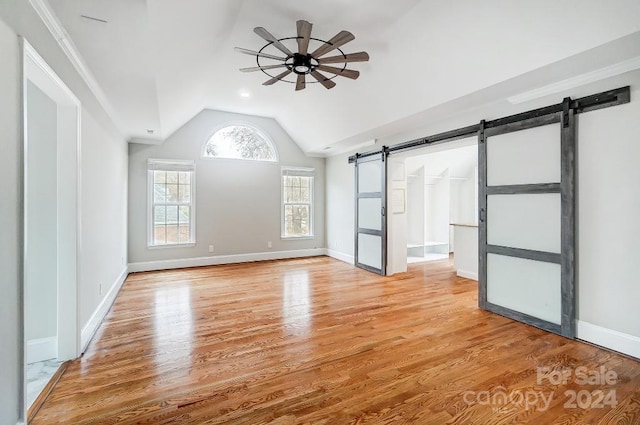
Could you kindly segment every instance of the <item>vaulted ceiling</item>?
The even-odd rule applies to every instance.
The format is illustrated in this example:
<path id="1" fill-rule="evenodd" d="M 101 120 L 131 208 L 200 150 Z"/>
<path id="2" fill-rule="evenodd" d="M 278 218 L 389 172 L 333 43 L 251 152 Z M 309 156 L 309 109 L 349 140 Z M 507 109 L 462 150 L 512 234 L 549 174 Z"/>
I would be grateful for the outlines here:
<path id="1" fill-rule="evenodd" d="M 590 50 L 640 30 L 640 3 L 636 0 L 538 0 L 443 1 L 431 0 L 329 0 L 318 1 L 276 0 L 49 0 L 51 7 L 103 92 L 114 122 L 128 139 L 163 141 L 204 108 L 274 117 L 306 153 L 322 153 L 326 147 L 350 146 L 399 132 L 412 116 L 429 117 L 429 112 L 444 104 Z M 346 52 L 368 51 L 371 61 L 348 66 L 361 72 L 359 80 L 336 78 L 337 86 L 329 91 L 319 84 L 309 84 L 305 91 L 295 92 L 292 84 L 261 85 L 268 78 L 262 73 L 241 73 L 238 68 L 255 66 L 255 58 L 234 52 L 235 46 L 258 50 L 266 43 L 252 31 L 261 25 L 279 38 L 296 36 L 296 20 L 305 19 L 313 23 L 312 37 L 328 40 L 342 29 L 352 32 L 357 38 L 343 47 Z M 589 72 L 598 64 L 583 63 L 571 73 Z M 510 89 L 513 95 L 536 87 L 515 85 Z M 550 84 L 555 76 L 545 74 L 539 83 Z"/>

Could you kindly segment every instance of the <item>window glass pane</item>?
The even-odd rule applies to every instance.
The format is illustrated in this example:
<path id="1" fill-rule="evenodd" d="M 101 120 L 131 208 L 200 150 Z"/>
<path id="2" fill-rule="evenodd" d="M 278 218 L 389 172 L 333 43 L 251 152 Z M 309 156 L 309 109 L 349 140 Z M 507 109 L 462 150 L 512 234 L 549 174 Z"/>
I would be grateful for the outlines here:
<path id="1" fill-rule="evenodd" d="M 190 221 L 190 207 L 188 206 L 180 206 L 179 209 L 179 215 L 178 220 L 179 218 L 179 223 L 184 224 L 188 224 Z"/>
<path id="2" fill-rule="evenodd" d="M 285 213 L 285 235 L 291 235 L 293 232 L 293 206 L 291 205 L 286 205 L 284 215 Z"/>
<path id="3" fill-rule="evenodd" d="M 157 206 L 155 207 L 154 208 L 154 225 L 164 225 L 166 221 L 166 207 L 162 206 Z"/>
<path id="4" fill-rule="evenodd" d="M 276 161 L 276 153 L 274 148 L 270 141 L 264 135 L 253 128 L 240 125 L 233 125 L 221 129 L 216 132 L 207 143 L 204 152 L 204 157 L 228 158 L 267 161 Z"/>
<path id="5" fill-rule="evenodd" d="M 178 182 L 178 172 L 167 172 L 166 182 L 172 184 L 177 184 Z"/>
<path id="6" fill-rule="evenodd" d="M 178 221 L 178 206 L 166 206 L 166 223 L 169 224 L 176 224 Z"/>
<path id="7" fill-rule="evenodd" d="M 179 202 L 184 203 L 189 203 L 191 198 L 190 193 L 190 186 L 188 185 L 180 185 L 179 188 Z"/>
<path id="8" fill-rule="evenodd" d="M 310 189 L 309 191 L 310 182 L 309 184 L 310 178 L 306 177 L 308 178 L 304 178 L 304 179 L 301 186 L 300 199 L 301 202 L 310 202 Z"/>
<path id="9" fill-rule="evenodd" d="M 164 184 L 154 184 L 154 192 L 153 196 L 154 198 L 154 203 L 162 203 L 166 202 L 166 185 Z"/>
<path id="10" fill-rule="evenodd" d="M 287 205 L 285 208 L 285 235 L 290 236 L 304 236 L 310 234 L 309 205 Z"/>
<path id="11" fill-rule="evenodd" d="M 179 234 L 178 238 L 180 243 L 186 243 L 190 241 L 190 229 L 189 225 L 184 225 L 180 224 L 179 227 Z"/>
<path id="12" fill-rule="evenodd" d="M 166 202 L 169 203 L 174 203 L 178 202 L 178 185 L 176 184 L 167 184 L 166 187 L 166 196 L 167 194 Z"/>
<path id="13" fill-rule="evenodd" d="M 180 172 L 179 175 L 179 184 L 190 184 L 190 172 Z"/>
<path id="14" fill-rule="evenodd" d="M 290 180 L 288 176 L 283 176 L 283 198 L 284 202 L 290 202 Z"/>
<path id="15" fill-rule="evenodd" d="M 299 191 L 300 193 L 299 181 L 295 176 L 292 180 L 291 193 L 291 202 L 299 202 L 300 200 Z"/>
<path id="16" fill-rule="evenodd" d="M 166 243 L 169 244 L 175 244 L 179 242 L 178 235 L 178 225 L 176 224 L 170 225 L 172 224 L 168 224 L 166 227 Z"/>
<path id="17" fill-rule="evenodd" d="M 154 183 L 165 183 L 166 181 L 166 172 L 164 171 L 154 171 Z"/>
<path id="18" fill-rule="evenodd" d="M 156 245 L 161 245 L 166 243 L 165 230 L 165 225 L 163 224 L 161 225 L 154 225 L 154 236 L 153 243 Z"/>

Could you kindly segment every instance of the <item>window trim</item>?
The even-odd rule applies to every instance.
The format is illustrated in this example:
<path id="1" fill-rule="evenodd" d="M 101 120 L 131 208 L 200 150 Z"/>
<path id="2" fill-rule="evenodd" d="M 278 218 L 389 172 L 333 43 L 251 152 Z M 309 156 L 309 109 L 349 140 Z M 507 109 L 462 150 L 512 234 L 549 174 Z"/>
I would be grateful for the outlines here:
<path id="1" fill-rule="evenodd" d="M 273 140 L 267 132 L 251 123 L 244 121 L 234 120 L 236 121 L 227 121 L 220 125 L 216 126 L 206 139 L 202 146 L 200 156 L 202 159 L 209 160 L 220 160 L 243 161 L 271 164 L 279 164 L 279 153 Z M 218 132 L 227 127 L 231 127 L 234 126 L 240 126 L 249 128 L 254 131 L 268 143 L 275 153 L 275 160 L 269 160 L 241 158 L 218 157 L 208 156 L 206 154 L 206 149 L 213 136 Z"/>
<path id="2" fill-rule="evenodd" d="M 196 245 L 196 171 L 195 161 L 188 160 L 155 159 L 149 158 L 147 164 L 147 249 L 162 249 L 173 248 L 192 247 Z M 191 173 L 190 184 L 191 188 L 190 217 L 190 237 L 188 242 L 182 242 L 157 245 L 153 243 L 154 225 L 153 206 L 154 208 L 154 171 L 187 171 Z"/>
<path id="3" fill-rule="evenodd" d="M 315 222 L 314 218 L 315 200 L 315 169 L 306 167 L 282 166 L 280 175 L 281 201 L 280 199 L 281 219 L 281 240 L 294 240 L 315 239 Z M 284 177 L 288 175 L 292 176 L 311 177 L 309 200 L 309 234 L 298 236 L 285 234 L 285 211 L 284 190 Z"/>

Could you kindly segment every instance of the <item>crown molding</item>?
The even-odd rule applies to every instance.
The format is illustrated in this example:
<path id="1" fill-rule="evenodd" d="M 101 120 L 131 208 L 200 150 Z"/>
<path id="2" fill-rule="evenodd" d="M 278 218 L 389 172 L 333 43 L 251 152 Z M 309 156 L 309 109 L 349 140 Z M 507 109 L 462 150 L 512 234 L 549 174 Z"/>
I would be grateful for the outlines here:
<path id="1" fill-rule="evenodd" d="M 518 104 L 550 95 L 562 92 L 584 85 L 622 74 L 628 72 L 636 70 L 640 68 L 640 57 L 636 57 L 602 68 L 582 74 L 551 84 L 532 90 L 515 95 L 507 98 L 510 103 L 514 104 Z"/>
<path id="2" fill-rule="evenodd" d="M 117 114 L 78 50 L 71 38 L 64 28 L 47 0 L 30 0 L 28 1 L 59 45 L 66 56 L 95 97 L 115 126 L 118 131 L 124 136 L 126 133 Z"/>

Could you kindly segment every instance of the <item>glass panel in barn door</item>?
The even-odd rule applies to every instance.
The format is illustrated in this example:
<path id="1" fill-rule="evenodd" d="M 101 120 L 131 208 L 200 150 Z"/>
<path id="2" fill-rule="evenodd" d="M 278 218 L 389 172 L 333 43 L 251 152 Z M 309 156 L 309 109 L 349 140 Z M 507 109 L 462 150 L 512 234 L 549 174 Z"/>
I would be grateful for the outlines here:
<path id="1" fill-rule="evenodd" d="M 480 243 L 479 304 L 482 308 L 537 327 L 573 338 L 574 334 L 573 227 L 573 158 L 575 138 L 573 111 L 568 111 L 481 129 L 479 140 L 479 173 Z"/>
<path id="2" fill-rule="evenodd" d="M 382 152 L 371 156 L 356 158 L 355 165 L 355 242 L 355 266 L 383 275 L 386 273 L 386 216 L 385 212 L 386 196 L 386 153 Z"/>

